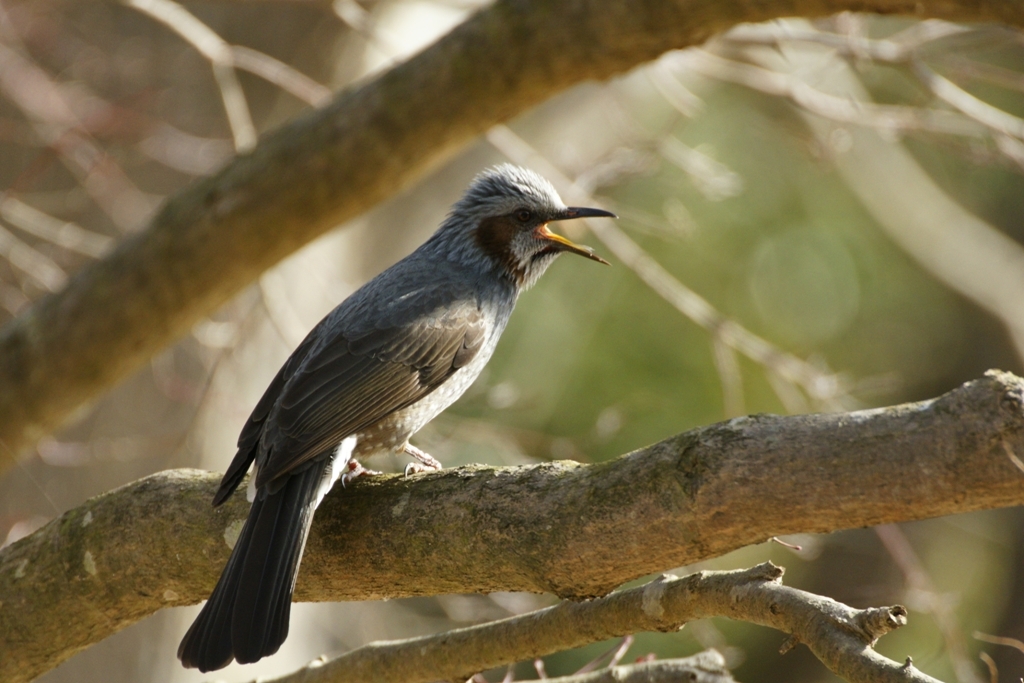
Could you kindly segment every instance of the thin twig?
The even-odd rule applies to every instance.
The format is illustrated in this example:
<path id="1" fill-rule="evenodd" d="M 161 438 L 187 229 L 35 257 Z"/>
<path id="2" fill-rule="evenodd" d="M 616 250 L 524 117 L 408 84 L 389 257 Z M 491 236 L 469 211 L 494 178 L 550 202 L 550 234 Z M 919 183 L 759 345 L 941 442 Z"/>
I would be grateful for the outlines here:
<path id="1" fill-rule="evenodd" d="M 981 123 L 995 132 L 1010 136 L 1019 140 L 1024 140 L 1024 120 L 989 104 L 972 95 L 946 78 L 938 74 L 918 58 L 911 63 L 914 72 L 924 85 L 937 97 L 960 111 L 967 116 Z"/>
<path id="2" fill-rule="evenodd" d="M 533 666 L 539 680 L 548 680 L 546 669 L 543 659 L 538 657 L 533 660 Z M 489 666 L 484 668 L 490 668 Z M 286 683 L 282 681 L 281 683 Z"/>
<path id="3" fill-rule="evenodd" d="M 985 128 L 975 120 L 953 112 L 900 105 L 884 105 L 831 95 L 814 88 L 796 77 L 761 67 L 728 59 L 701 49 L 693 49 L 672 56 L 672 61 L 680 67 L 709 78 L 738 84 L 759 92 L 788 99 L 795 105 L 807 111 L 832 120 L 895 132 L 923 131 L 933 133 L 979 138 L 985 134 Z"/>
<path id="4" fill-rule="evenodd" d="M 972 636 L 978 640 L 994 644 L 1012 647 L 1023 653 L 1024 653 L 1024 641 L 1015 638 L 996 636 L 977 631 L 975 631 Z"/>
<path id="5" fill-rule="evenodd" d="M 662 156 L 685 172 L 702 195 L 710 201 L 720 201 L 741 194 L 744 186 L 742 177 L 725 165 L 700 151 L 687 146 L 674 136 L 668 134 L 658 145 L 658 150 Z"/>
<path id="6" fill-rule="evenodd" d="M 979 658 L 984 662 L 988 669 L 989 673 L 989 683 L 998 683 L 998 669 L 995 661 L 989 654 L 983 651 L 984 652 L 979 653 Z"/>
<path id="7" fill-rule="evenodd" d="M 715 333 L 712 336 L 712 344 L 714 364 L 719 376 L 722 389 L 724 410 L 726 417 L 736 417 L 746 413 L 745 406 L 743 384 L 743 379 L 736 353 L 734 348 L 725 342 L 719 334 Z"/>
<path id="8" fill-rule="evenodd" d="M 587 673 L 596 670 L 602 666 L 602 662 L 608 660 L 607 667 L 614 667 L 620 662 L 634 641 L 634 635 L 627 635 L 622 638 L 620 642 L 608 650 L 592 660 L 575 672 L 576 674 Z"/>
<path id="9" fill-rule="evenodd" d="M 257 134 L 243 90 L 234 69 L 234 54 L 230 45 L 204 23 L 179 4 L 170 0 L 124 0 L 125 4 L 149 16 L 174 31 L 191 45 L 210 62 L 214 77 L 220 90 L 229 125 L 233 136 L 236 150 L 240 155 L 250 151 L 256 146 Z"/>
<path id="10" fill-rule="evenodd" d="M 396 62 L 406 50 L 402 40 L 379 28 L 376 24 L 370 12 L 365 9 L 355 0 L 334 0 L 332 7 L 339 18 L 353 30 L 365 38 L 370 45 L 384 56 L 386 65 Z"/>
<path id="11" fill-rule="evenodd" d="M 943 22 L 926 22 L 900 39 L 876 40 L 855 36 L 808 30 L 795 30 L 782 23 L 775 24 L 766 31 L 762 27 L 750 28 L 740 27 L 726 34 L 723 40 L 739 44 L 767 44 L 778 46 L 787 41 L 820 44 L 834 49 L 841 55 L 896 66 L 909 66 L 923 85 L 937 97 L 988 129 L 1020 140 L 1024 139 L 1024 120 L 983 101 L 934 71 L 919 56 L 920 49 L 932 40 L 970 32 L 971 29 Z M 798 81 L 789 84 L 787 96 L 800 106 L 823 115 L 830 108 L 821 106 L 830 96 L 818 93 Z M 936 110 L 913 108 L 902 108 L 910 112 L 918 112 L 920 118 L 919 129 L 958 134 L 970 134 L 969 128 L 957 132 L 953 129 L 942 131 L 934 126 L 939 120 L 944 125 L 954 124 L 955 119 L 942 120 L 943 114 Z M 764 91 L 764 81 L 774 78 L 762 73 L 758 77 L 744 76 L 744 84 Z M 900 111 L 889 106 L 857 103 L 869 112 L 888 111 L 892 113 Z M 741 65 L 732 64 L 732 80 L 740 79 Z M 719 77 L 726 76 L 728 71 L 718 64 Z M 816 92 L 809 99 L 799 94 Z M 752 85 L 751 81 L 762 80 L 761 86 Z M 906 123 L 909 117 L 904 113 L 900 118 Z"/>
<path id="12" fill-rule="evenodd" d="M 11 265 L 19 270 L 44 289 L 51 292 L 57 291 L 67 282 L 67 274 L 60 266 L 47 256 L 21 240 L 4 228 L 0 226 L 0 254 L 9 261 Z"/>
<path id="13" fill-rule="evenodd" d="M 778 47 L 786 43 L 808 43 L 826 46 L 846 57 L 896 65 L 904 64 L 913 59 L 916 52 L 930 42 L 953 35 L 968 33 L 972 29 L 947 22 L 935 21 L 923 21 L 915 24 L 905 32 L 882 40 L 866 38 L 860 35 L 833 33 L 807 28 L 800 28 L 786 22 L 776 22 L 759 26 L 739 26 L 722 35 L 720 39 L 735 44 L 762 45 Z"/>
<path id="14" fill-rule="evenodd" d="M 954 73 L 966 79 L 978 80 L 1018 92 L 1024 92 L 1024 76 L 1020 72 L 980 61 L 968 59 L 954 53 L 942 53 L 930 56 L 931 60 L 941 64 L 946 72 Z"/>
<path id="15" fill-rule="evenodd" d="M 330 89 L 320 84 L 289 65 L 262 52 L 243 46 L 230 46 L 234 66 L 259 76 L 312 106 L 320 107 L 330 99 L 331 93 Z"/>
<path id="16" fill-rule="evenodd" d="M 703 100 L 695 94 L 678 80 L 666 59 L 659 59 L 642 71 L 648 78 L 665 100 L 686 117 L 693 118 L 703 111 L 705 107 Z"/>
<path id="17" fill-rule="evenodd" d="M 22 231 L 59 246 L 98 259 L 115 246 L 113 238 L 83 228 L 75 223 L 58 219 L 15 198 L 8 195 L 1 195 L 0 200 L 0 217 Z"/>
<path id="18" fill-rule="evenodd" d="M 154 122 L 145 137 L 138 142 L 138 150 L 154 161 L 181 172 L 198 176 L 210 174 L 224 164 L 235 153 L 232 142 L 216 138 L 205 138 L 189 134 L 164 122 Z"/>

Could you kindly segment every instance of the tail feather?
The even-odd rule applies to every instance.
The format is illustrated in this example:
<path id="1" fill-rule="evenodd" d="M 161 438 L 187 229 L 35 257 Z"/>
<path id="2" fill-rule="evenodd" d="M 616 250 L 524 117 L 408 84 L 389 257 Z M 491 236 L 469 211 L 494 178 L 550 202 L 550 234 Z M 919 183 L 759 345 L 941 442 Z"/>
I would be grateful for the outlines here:
<path id="1" fill-rule="evenodd" d="M 324 473 L 325 463 L 314 462 L 306 469 L 292 475 L 280 489 L 272 494 L 261 492 L 254 501 L 244 528 L 213 593 L 180 645 L 178 655 L 184 666 L 197 668 L 204 672 L 224 668 L 233 658 L 242 663 L 251 663 L 277 651 L 287 635 L 292 596 L 299 565 Z"/>
<path id="2" fill-rule="evenodd" d="M 304 523 L 302 538 L 298 545 L 299 549 L 289 560 L 288 564 L 282 570 L 284 574 L 291 577 L 290 582 L 281 584 L 271 608 L 271 615 L 277 615 L 277 618 L 268 619 L 266 631 L 268 642 L 282 643 L 287 637 L 289 630 L 290 607 L 298 572 L 299 565 L 316 505 L 315 501 L 305 509 L 307 518 Z"/>
<path id="3" fill-rule="evenodd" d="M 186 668 L 197 668 L 204 673 L 225 667 L 234 659 L 231 638 L 231 616 L 236 597 L 240 570 L 250 545 L 255 525 L 249 522 L 259 516 L 263 501 L 256 500 L 251 510 L 249 518 L 237 540 L 230 557 L 213 592 L 198 616 L 181 641 L 177 655 Z"/>
<path id="4" fill-rule="evenodd" d="M 253 547 L 249 552 L 239 580 L 238 595 L 232 614 L 232 638 L 236 659 L 241 663 L 251 663 L 277 651 L 287 635 L 292 595 L 298 567 L 310 524 L 319 486 L 323 476 L 323 468 L 314 465 L 310 470 L 297 475 L 279 492 L 271 496 L 279 503 L 276 518 L 268 518 L 265 524 L 262 514 L 256 532 Z"/>

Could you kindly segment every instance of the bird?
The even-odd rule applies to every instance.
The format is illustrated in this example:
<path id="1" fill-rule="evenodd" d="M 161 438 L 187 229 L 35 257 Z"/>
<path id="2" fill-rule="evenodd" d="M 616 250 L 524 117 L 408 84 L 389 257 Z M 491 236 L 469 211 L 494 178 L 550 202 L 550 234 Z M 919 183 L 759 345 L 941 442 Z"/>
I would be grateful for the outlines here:
<path id="1" fill-rule="evenodd" d="M 531 287 L 562 252 L 609 264 L 589 247 L 579 245 L 548 229 L 551 222 L 591 217 L 616 217 L 603 209 L 566 206 L 551 183 L 535 171 L 503 163 L 478 174 L 432 236 L 418 248 L 362 286 L 322 319 L 292 353 L 269 385 L 239 435 L 238 448 L 214 496 L 213 506 L 222 505 L 241 483 L 250 467 L 250 512 L 212 594 L 181 641 L 177 655 L 184 666 L 206 672 L 223 668 L 233 661 L 250 664 L 276 652 L 287 637 L 292 596 L 307 535 L 316 507 L 339 478 L 345 483 L 367 472 L 358 459 L 389 452 L 410 455 L 415 461 L 404 473 L 441 469 L 439 461 L 409 443 L 410 437 L 467 391 L 490 358 L 521 293 Z"/>

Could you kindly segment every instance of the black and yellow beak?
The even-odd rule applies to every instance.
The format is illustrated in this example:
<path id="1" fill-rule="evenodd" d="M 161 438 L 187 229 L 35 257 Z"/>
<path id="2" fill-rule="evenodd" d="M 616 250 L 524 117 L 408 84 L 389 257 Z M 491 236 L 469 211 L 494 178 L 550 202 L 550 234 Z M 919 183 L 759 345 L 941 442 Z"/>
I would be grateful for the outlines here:
<path id="1" fill-rule="evenodd" d="M 606 265 L 610 265 L 610 263 L 594 253 L 592 248 L 574 243 L 565 237 L 551 232 L 545 223 L 538 228 L 537 233 L 538 237 L 555 243 L 559 249 L 577 254 Z M 591 217 L 603 217 L 618 218 L 615 214 L 601 209 L 580 207 L 568 207 L 549 221 L 557 221 Z"/>

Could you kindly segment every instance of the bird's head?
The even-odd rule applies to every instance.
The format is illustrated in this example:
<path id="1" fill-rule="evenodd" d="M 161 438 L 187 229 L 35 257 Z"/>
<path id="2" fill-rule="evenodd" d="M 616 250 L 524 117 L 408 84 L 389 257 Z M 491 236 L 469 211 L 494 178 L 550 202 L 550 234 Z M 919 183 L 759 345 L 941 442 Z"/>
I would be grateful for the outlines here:
<path id="1" fill-rule="evenodd" d="M 579 245 L 551 231 L 547 224 L 557 221 L 589 217 L 616 217 L 612 213 L 599 209 L 565 206 L 551 183 L 535 172 L 508 164 L 504 164 L 485 170 L 475 178 L 460 201 L 456 203 L 440 232 L 448 230 L 457 234 L 465 248 L 460 250 L 460 260 L 475 259 L 507 276 L 522 290 L 532 285 L 560 253 L 570 252 L 607 264 L 588 247 Z"/>

